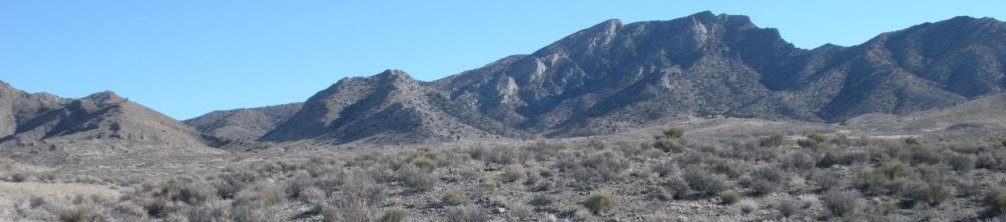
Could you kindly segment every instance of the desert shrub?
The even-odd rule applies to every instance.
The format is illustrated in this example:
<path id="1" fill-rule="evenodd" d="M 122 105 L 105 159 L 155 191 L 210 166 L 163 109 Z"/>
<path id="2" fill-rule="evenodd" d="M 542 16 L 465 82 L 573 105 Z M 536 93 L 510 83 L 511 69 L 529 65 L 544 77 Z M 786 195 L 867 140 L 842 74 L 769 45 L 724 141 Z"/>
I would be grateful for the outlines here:
<path id="1" fill-rule="evenodd" d="M 920 147 L 910 147 L 911 157 L 912 163 L 913 165 L 922 164 L 937 164 L 943 161 L 943 155 L 939 152 L 932 148 Z"/>
<path id="2" fill-rule="evenodd" d="M 757 202 L 756 201 L 748 200 L 744 200 L 746 201 L 742 201 L 738 202 L 739 207 L 744 214 L 749 214 L 753 212 L 758 210 L 760 208 Z"/>
<path id="3" fill-rule="evenodd" d="M 450 206 L 455 206 L 461 204 L 463 200 L 462 199 L 461 195 L 460 195 L 456 192 L 452 191 L 448 191 L 441 199 L 442 204 Z"/>
<path id="4" fill-rule="evenodd" d="M 12 182 L 18 183 L 26 181 L 28 179 L 28 175 L 23 173 L 14 173 L 10 175 L 9 176 L 7 180 L 7 181 Z"/>
<path id="5" fill-rule="evenodd" d="M 764 147 L 779 147 L 785 144 L 785 138 L 782 134 L 776 133 L 768 137 L 764 138 L 763 138 L 759 140 L 759 146 Z"/>
<path id="6" fill-rule="evenodd" d="M 487 212 L 475 206 L 463 206 L 454 208 L 448 210 L 446 216 L 448 222 L 482 222 L 490 220 Z"/>
<path id="7" fill-rule="evenodd" d="M 762 167 L 756 169 L 751 172 L 751 177 L 757 178 L 775 183 L 785 183 L 789 176 L 783 171 L 777 168 L 771 167 Z"/>
<path id="8" fill-rule="evenodd" d="M 650 215 L 645 217 L 644 220 L 646 222 L 677 222 L 678 218 L 669 215 L 661 214 L 656 214 L 654 215 Z"/>
<path id="9" fill-rule="evenodd" d="M 907 193 L 907 197 L 913 202 L 920 202 L 927 203 L 934 206 L 938 205 L 946 200 L 951 197 L 951 191 L 949 187 L 940 184 L 936 184 L 924 182 L 916 183 L 909 186 L 909 190 Z"/>
<path id="10" fill-rule="evenodd" d="M 182 201 L 191 205 L 197 205 L 202 203 L 216 198 L 217 191 L 214 186 L 205 182 L 201 181 L 194 181 L 183 186 L 181 189 L 174 193 L 173 199 Z"/>
<path id="11" fill-rule="evenodd" d="M 428 173 L 430 173 L 437 169 L 438 164 L 435 161 L 423 156 L 415 158 L 411 161 L 415 166 L 426 171 Z"/>
<path id="12" fill-rule="evenodd" d="M 691 189 L 710 195 L 714 195 L 720 193 L 728 188 L 726 176 L 709 172 L 696 167 L 690 167 L 685 169 L 683 177 Z"/>
<path id="13" fill-rule="evenodd" d="M 413 165 L 406 165 L 396 171 L 397 176 L 399 181 L 400 181 L 407 186 L 412 189 L 420 191 L 424 191 L 428 190 L 434 186 L 437 182 L 437 178 L 433 175 L 425 170 L 419 168 Z"/>
<path id="14" fill-rule="evenodd" d="M 1006 213 L 1006 187 L 995 187 L 989 191 L 986 195 L 984 200 L 985 204 L 989 207 L 991 211 L 1000 214 Z"/>
<path id="15" fill-rule="evenodd" d="M 104 221 L 111 221 L 112 219 L 103 213 L 99 205 L 92 203 L 87 203 L 85 204 L 79 204 L 59 209 L 56 213 L 60 221 L 67 222 L 81 222 Z"/>
<path id="16" fill-rule="evenodd" d="M 493 148 L 477 147 L 479 148 L 473 148 L 469 150 L 469 154 L 472 159 L 476 159 L 485 162 L 503 165 L 507 165 L 515 163 L 522 163 L 529 158 L 529 154 L 524 149 L 499 147 Z"/>
<path id="17" fill-rule="evenodd" d="M 684 180 L 680 178 L 671 178 L 663 185 L 668 191 L 673 192 L 673 198 L 678 199 L 682 198 L 686 196 L 691 192 L 691 188 L 689 184 Z"/>
<path id="18" fill-rule="evenodd" d="M 733 204 L 737 202 L 741 199 L 741 195 L 738 191 L 734 189 L 730 189 L 722 192 L 718 195 L 720 199 L 722 204 Z"/>
<path id="19" fill-rule="evenodd" d="M 854 213 L 857 208 L 858 208 L 859 204 L 858 200 L 859 200 L 861 196 L 859 192 L 853 191 L 844 191 L 834 190 L 826 193 L 823 198 L 823 203 L 826 209 L 834 216 L 845 216 Z"/>
<path id="20" fill-rule="evenodd" d="M 551 196 L 547 195 L 535 195 L 528 203 L 534 206 L 539 206 L 539 207 L 551 205 L 555 200 Z"/>
<path id="21" fill-rule="evenodd" d="M 779 188 L 779 184 L 767 180 L 761 179 L 756 179 L 750 183 L 749 187 L 750 187 L 753 195 L 757 196 L 761 196 L 773 193 Z"/>
<path id="22" fill-rule="evenodd" d="M 490 177 L 488 176 L 481 179 L 481 183 L 483 187 L 490 188 L 496 188 L 500 186 L 499 182 L 498 181 L 495 177 Z"/>
<path id="23" fill-rule="evenodd" d="M 361 203 L 344 201 L 338 201 L 332 206 L 326 205 L 319 207 L 321 208 L 320 212 L 323 217 L 323 221 L 330 222 L 370 222 L 380 218 L 374 218 L 377 214 L 369 207 Z M 279 221 L 278 219 L 273 221 Z"/>
<path id="24" fill-rule="evenodd" d="M 188 220 L 191 222 L 212 222 L 225 220 L 232 217 L 231 205 L 225 203 L 216 201 L 212 201 L 203 204 L 199 206 L 194 207 L 191 211 L 188 212 Z"/>
<path id="25" fill-rule="evenodd" d="M 298 192 L 298 197 L 302 200 L 312 203 L 316 202 L 323 201 L 326 196 L 326 195 L 325 191 L 324 191 L 319 188 L 314 186 L 310 186 L 310 187 L 305 188 Z"/>
<path id="26" fill-rule="evenodd" d="M 404 222 L 409 221 L 409 213 L 407 210 L 399 208 L 395 208 L 388 210 L 380 217 L 378 221 L 383 222 Z"/>
<path id="27" fill-rule="evenodd" d="M 516 203 L 518 204 L 513 204 L 507 208 L 508 210 L 504 213 L 508 221 L 533 221 L 534 209 L 529 206 L 522 204 Z"/>
<path id="28" fill-rule="evenodd" d="M 787 155 L 782 158 L 781 163 L 782 168 L 787 170 L 794 171 L 804 171 L 815 167 L 816 163 L 813 157 L 805 153 L 801 152 L 795 152 Z"/>
<path id="29" fill-rule="evenodd" d="M 680 142 L 676 142 L 676 140 L 668 139 L 664 138 L 660 138 L 655 141 L 652 145 L 653 147 L 658 149 L 666 153 L 679 153 L 684 151 L 685 145 Z"/>
<path id="30" fill-rule="evenodd" d="M 539 170 L 531 169 L 532 170 L 528 170 L 524 171 L 525 175 L 523 176 L 526 178 L 523 184 L 527 186 L 531 186 L 535 185 L 540 181 L 543 179 Z"/>
<path id="31" fill-rule="evenodd" d="M 921 145 L 921 141 L 917 138 L 914 137 L 904 138 L 904 142 L 906 145 L 915 146 Z"/>
<path id="32" fill-rule="evenodd" d="M 602 150 L 606 148 L 605 142 L 595 139 L 588 141 L 587 147 L 597 150 Z"/>
<path id="33" fill-rule="evenodd" d="M 809 135 L 808 134 L 807 139 L 808 139 L 815 142 L 816 143 L 822 143 L 826 142 L 828 138 L 825 136 L 821 134 L 817 133 L 813 133 Z"/>
<path id="34" fill-rule="evenodd" d="M 842 181 L 842 177 L 839 173 L 819 171 L 811 175 L 811 179 L 817 183 L 822 191 L 826 191 L 840 186 Z"/>
<path id="35" fill-rule="evenodd" d="M 37 208 L 45 204 L 46 204 L 46 202 L 44 198 L 35 196 L 29 199 L 29 204 L 30 208 Z"/>
<path id="36" fill-rule="evenodd" d="M 827 152 L 820 158 L 822 159 L 818 160 L 816 166 L 819 168 L 828 168 L 832 166 L 836 165 L 840 163 L 839 161 L 840 161 L 837 156 L 838 155 L 833 152 Z"/>
<path id="37" fill-rule="evenodd" d="M 675 172 L 676 172 L 678 167 L 671 161 L 664 161 L 659 163 L 652 166 L 651 167 L 651 172 L 655 173 L 660 177 L 665 177 L 671 175 Z"/>
<path id="38" fill-rule="evenodd" d="M 804 208 L 805 204 L 803 201 L 795 200 L 783 200 L 778 204 L 777 209 L 782 217 L 791 217 L 800 214 L 801 210 Z"/>
<path id="39" fill-rule="evenodd" d="M 684 131 L 684 130 L 679 128 L 675 128 L 671 127 L 673 128 L 669 128 L 663 131 L 663 135 L 668 138 L 679 138 L 683 137 Z"/>
<path id="40" fill-rule="evenodd" d="M 248 189 L 240 191 L 237 195 L 236 200 L 241 201 L 247 201 L 263 207 L 273 206 L 282 203 L 284 200 L 285 194 L 282 188 L 273 183 L 259 183 Z"/>
<path id="41" fill-rule="evenodd" d="M 582 160 L 579 165 L 585 169 L 592 177 L 597 178 L 604 182 L 616 180 L 621 178 L 621 174 L 629 167 L 629 163 L 627 160 L 613 152 L 603 152 L 603 153 L 592 155 L 587 158 Z"/>
<path id="42" fill-rule="evenodd" d="M 594 191 L 582 204 L 594 214 L 599 214 L 608 212 L 614 208 L 617 202 L 614 196 L 611 192 L 607 191 Z"/>
<path id="43" fill-rule="evenodd" d="M 731 178 L 737 178 L 743 174 L 743 168 L 746 164 L 745 162 L 736 160 L 728 159 L 714 158 L 710 163 L 709 169 L 716 173 L 725 175 Z"/>
<path id="44" fill-rule="evenodd" d="M 505 183 L 515 182 L 516 181 L 520 180 L 524 176 L 524 172 L 522 167 L 518 165 L 514 164 L 510 165 L 507 165 L 507 166 L 503 168 L 503 172 L 500 176 L 501 181 Z"/>
<path id="45" fill-rule="evenodd" d="M 809 139 L 799 139 L 801 140 L 797 140 L 797 145 L 801 147 L 802 148 L 818 148 L 818 145 L 819 143 Z"/>
<path id="46" fill-rule="evenodd" d="M 976 162 L 975 158 L 971 155 L 965 154 L 956 154 L 950 156 L 947 160 L 948 165 L 950 165 L 955 170 L 965 172 L 975 169 Z"/>
<path id="47" fill-rule="evenodd" d="M 359 176 L 354 176 L 349 178 L 346 183 L 344 183 L 341 190 L 343 191 L 341 198 L 348 202 L 361 203 L 367 206 L 373 206 L 382 203 L 385 199 L 387 195 L 387 189 L 382 185 L 374 183 L 372 179 Z"/>

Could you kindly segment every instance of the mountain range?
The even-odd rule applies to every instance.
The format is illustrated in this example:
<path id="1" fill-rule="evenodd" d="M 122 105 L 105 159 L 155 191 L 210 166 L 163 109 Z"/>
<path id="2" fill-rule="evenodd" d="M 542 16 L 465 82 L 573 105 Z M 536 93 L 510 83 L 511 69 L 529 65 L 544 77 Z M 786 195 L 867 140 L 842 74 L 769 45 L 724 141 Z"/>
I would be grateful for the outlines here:
<path id="1" fill-rule="evenodd" d="M 408 143 L 509 138 L 567 137 L 614 133 L 664 123 L 677 118 L 717 116 L 792 120 L 836 123 L 869 113 L 903 114 L 946 108 L 1006 90 L 1006 23 L 990 18 L 957 17 L 939 22 L 916 25 L 902 30 L 884 33 L 856 46 L 825 45 L 812 49 L 801 49 L 784 40 L 777 29 L 757 27 L 747 16 L 701 13 L 667 21 L 650 21 L 625 24 L 618 20 L 608 20 L 570 35 L 532 53 L 505 57 L 482 67 L 428 82 L 415 80 L 402 70 L 388 70 L 372 76 L 344 78 L 301 103 L 214 112 L 181 123 L 106 91 L 79 99 L 66 99 L 46 94 L 27 94 L 3 84 L 0 93 L 0 148 L 59 144 L 82 140 L 118 140 L 153 146 L 183 147 L 215 146 L 236 141 L 257 141 L 279 143 L 307 141 L 320 144 L 368 143 Z"/>

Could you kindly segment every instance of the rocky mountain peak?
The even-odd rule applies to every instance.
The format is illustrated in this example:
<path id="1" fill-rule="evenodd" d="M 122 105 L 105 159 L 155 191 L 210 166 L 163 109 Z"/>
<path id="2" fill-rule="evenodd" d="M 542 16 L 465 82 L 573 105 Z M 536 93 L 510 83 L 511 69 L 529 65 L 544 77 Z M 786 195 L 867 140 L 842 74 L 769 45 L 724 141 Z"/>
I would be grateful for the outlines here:
<path id="1" fill-rule="evenodd" d="M 116 92 L 105 90 L 107 91 L 97 92 L 83 98 L 81 100 L 88 100 L 98 104 L 109 104 L 125 102 L 126 100 L 120 96 Z"/>

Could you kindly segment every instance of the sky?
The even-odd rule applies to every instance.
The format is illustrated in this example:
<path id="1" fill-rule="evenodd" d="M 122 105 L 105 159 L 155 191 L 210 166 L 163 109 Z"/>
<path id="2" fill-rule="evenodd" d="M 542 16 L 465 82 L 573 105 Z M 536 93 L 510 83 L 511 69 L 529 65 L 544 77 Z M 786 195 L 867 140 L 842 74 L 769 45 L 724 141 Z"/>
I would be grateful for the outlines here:
<path id="1" fill-rule="evenodd" d="M 785 39 L 802 48 L 812 48 L 828 43 L 847 46 L 861 43 L 880 33 L 959 16 L 1006 18 L 1006 2 L 999 0 L 931 1 L 823 0 L 782 1 L 777 0 L 663 1 L 624 0 L 618 1 L 572 0 L 567 1 L 515 0 L 503 1 L 439 0 L 417 1 L 350 0 L 330 1 L 220 1 L 186 0 L 158 1 L 151 0 L 117 1 L 0 0 L 0 79 L 28 92 L 49 92 L 66 98 L 78 98 L 107 89 L 182 121 L 215 110 L 255 107 L 300 102 L 345 77 L 373 75 L 387 69 L 402 69 L 417 79 L 428 81 L 476 68 L 508 55 L 530 53 L 567 35 L 608 19 L 620 19 L 625 24 L 638 21 L 669 20 L 708 10 L 717 14 L 748 15 L 757 26 L 778 28 Z"/>

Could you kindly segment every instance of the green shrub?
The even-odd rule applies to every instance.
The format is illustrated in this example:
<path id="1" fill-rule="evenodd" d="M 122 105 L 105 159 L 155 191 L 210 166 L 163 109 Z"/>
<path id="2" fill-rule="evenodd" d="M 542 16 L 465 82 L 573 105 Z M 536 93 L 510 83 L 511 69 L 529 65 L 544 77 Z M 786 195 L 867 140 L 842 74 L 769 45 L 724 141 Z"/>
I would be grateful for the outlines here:
<path id="1" fill-rule="evenodd" d="M 583 205 L 588 208 L 591 212 L 595 214 L 599 214 L 608 212 L 614 208 L 616 204 L 616 200 L 614 196 L 611 192 L 605 191 L 594 191 L 583 203 Z"/>
<path id="2" fill-rule="evenodd" d="M 722 204 L 733 204 L 737 202 L 741 199 L 741 195 L 737 190 L 731 189 L 720 193 L 719 196 L 720 199 Z"/>

